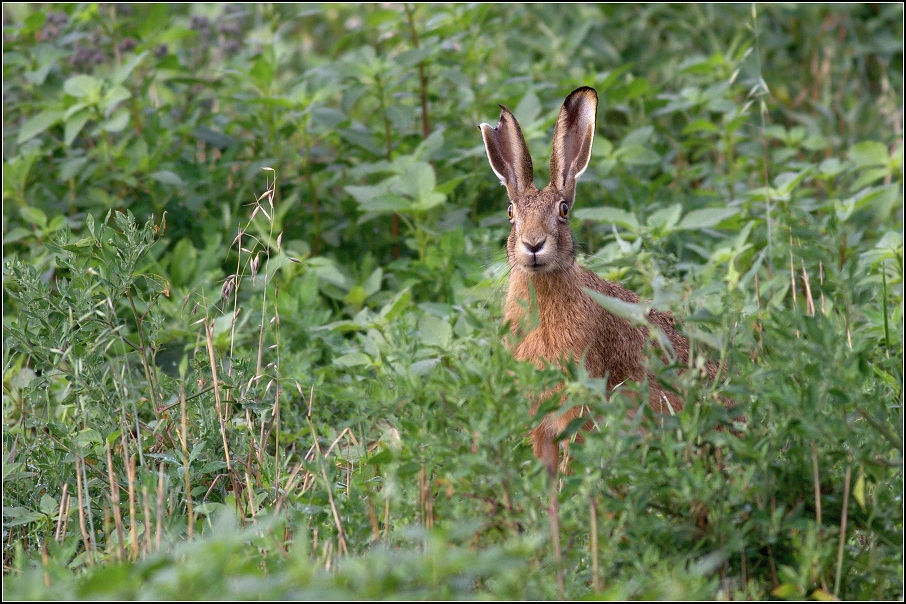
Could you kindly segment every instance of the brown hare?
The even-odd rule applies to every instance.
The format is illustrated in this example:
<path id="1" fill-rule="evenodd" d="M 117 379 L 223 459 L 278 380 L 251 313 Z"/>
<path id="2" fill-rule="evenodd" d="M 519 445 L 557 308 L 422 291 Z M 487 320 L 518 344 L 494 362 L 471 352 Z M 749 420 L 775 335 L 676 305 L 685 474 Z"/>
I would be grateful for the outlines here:
<path id="1" fill-rule="evenodd" d="M 512 113 L 502 105 L 498 126 L 480 125 L 488 158 L 494 172 L 506 188 L 509 199 L 508 214 L 512 227 L 507 242 L 508 261 L 511 268 L 505 304 L 505 319 L 510 323 L 513 335 L 511 346 L 517 359 L 534 361 L 540 366 L 545 361 L 562 364 L 570 358 L 583 359 L 588 373 L 594 377 L 606 377 L 609 390 L 624 381 L 649 382 L 650 404 L 654 411 L 661 413 L 679 412 L 684 405 L 680 397 L 663 389 L 643 365 L 644 347 L 648 337 L 647 328 L 634 326 L 630 322 L 607 311 L 586 294 L 583 287 L 630 303 L 639 303 L 639 296 L 617 284 L 606 281 L 576 264 L 574 239 L 568 220 L 574 202 L 577 181 L 589 164 L 595 129 L 597 94 L 593 88 L 581 87 L 572 92 L 565 100 L 556 123 L 550 165 L 551 182 L 540 191 L 534 186 L 532 161 L 520 127 Z M 583 414 L 583 409 L 575 407 L 565 412 L 548 414 L 531 433 L 533 452 L 554 476 L 559 459 L 557 439 L 570 422 Z M 680 363 L 688 363 L 689 345 L 687 339 L 676 331 L 671 313 L 652 310 L 648 316 L 649 322 L 660 327 L 667 336 Z M 533 297 L 535 306 L 528 312 L 537 313 L 537 322 L 528 333 L 522 333 L 521 324 Z M 717 366 L 710 364 L 705 369 L 713 379 Z M 533 416 L 541 404 L 538 400 L 530 409 Z"/>

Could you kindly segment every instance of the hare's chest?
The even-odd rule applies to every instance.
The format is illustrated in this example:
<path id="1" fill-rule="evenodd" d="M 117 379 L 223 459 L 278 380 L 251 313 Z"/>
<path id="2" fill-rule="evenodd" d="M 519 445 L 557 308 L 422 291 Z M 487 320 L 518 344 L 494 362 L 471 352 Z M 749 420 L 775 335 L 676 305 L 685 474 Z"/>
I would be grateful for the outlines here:
<path id="1" fill-rule="evenodd" d="M 522 338 L 514 352 L 514 356 L 520 360 L 534 361 L 540 364 L 541 360 L 563 365 L 571 359 L 579 360 L 583 358 L 592 346 L 592 334 L 582 320 L 576 321 L 574 316 L 571 321 L 556 320 L 552 317 L 545 317 L 543 312 L 538 324 Z"/>

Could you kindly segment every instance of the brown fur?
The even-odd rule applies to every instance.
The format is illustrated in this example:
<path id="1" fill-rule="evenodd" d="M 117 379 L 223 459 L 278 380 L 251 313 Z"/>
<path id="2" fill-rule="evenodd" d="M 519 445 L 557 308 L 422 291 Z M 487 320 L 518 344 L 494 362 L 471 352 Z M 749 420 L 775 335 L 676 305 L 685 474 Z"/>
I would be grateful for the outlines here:
<path id="1" fill-rule="evenodd" d="M 493 169 L 507 189 L 512 207 L 512 229 L 507 241 L 507 253 L 511 270 L 505 306 L 505 316 L 513 331 L 514 356 L 520 360 L 562 363 L 584 357 L 587 370 L 592 377 L 606 377 L 609 390 L 626 381 L 649 382 L 650 404 L 655 411 L 662 413 L 679 412 L 684 405 L 680 397 L 664 390 L 643 366 L 644 347 L 648 337 L 647 328 L 634 326 L 627 320 L 609 313 L 585 293 L 583 287 L 631 303 L 639 303 L 639 296 L 617 284 L 608 282 L 576 264 L 573 235 L 567 220 L 574 200 L 576 181 L 589 162 L 594 131 L 597 96 L 593 89 L 585 87 L 575 90 L 564 102 L 555 130 L 551 166 L 552 182 L 542 190 L 535 188 L 532 181 L 532 163 L 519 126 L 512 114 L 503 106 L 498 127 L 481 124 L 487 153 Z M 571 421 L 584 413 L 582 408 L 572 408 L 565 412 L 548 414 L 531 433 L 534 453 L 553 475 L 556 471 L 558 457 L 557 438 Z M 676 331 L 671 313 L 652 310 L 648 316 L 651 323 L 660 327 L 669 339 L 679 363 L 688 364 L 689 346 L 687 339 Z M 536 306 L 530 312 L 537 315 L 537 323 L 524 334 L 526 309 L 532 301 L 532 290 Z M 711 378 L 716 374 L 716 365 L 706 367 Z M 533 416 L 541 404 L 540 400 L 531 406 Z M 567 206 L 567 217 L 560 214 L 564 202 Z"/>

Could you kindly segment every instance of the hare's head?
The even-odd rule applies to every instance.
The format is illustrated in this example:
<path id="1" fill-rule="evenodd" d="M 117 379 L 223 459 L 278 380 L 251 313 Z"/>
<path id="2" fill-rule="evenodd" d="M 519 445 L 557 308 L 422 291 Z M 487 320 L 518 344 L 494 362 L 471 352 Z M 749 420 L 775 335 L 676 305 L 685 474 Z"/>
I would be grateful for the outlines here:
<path id="1" fill-rule="evenodd" d="M 568 220 L 574 201 L 577 180 L 588 166 L 594 134 L 597 102 L 597 92 L 591 87 L 582 87 L 572 92 L 565 100 L 556 123 L 550 165 L 551 181 L 544 189 L 538 190 L 533 183 L 533 168 L 528 149 L 519 125 L 512 113 L 503 105 L 498 125 L 494 127 L 484 123 L 480 126 L 491 167 L 506 188 L 509 198 L 508 214 L 512 226 L 507 245 L 509 261 L 514 270 L 521 270 L 529 274 L 548 273 L 567 269 L 574 263 L 574 243 Z"/>

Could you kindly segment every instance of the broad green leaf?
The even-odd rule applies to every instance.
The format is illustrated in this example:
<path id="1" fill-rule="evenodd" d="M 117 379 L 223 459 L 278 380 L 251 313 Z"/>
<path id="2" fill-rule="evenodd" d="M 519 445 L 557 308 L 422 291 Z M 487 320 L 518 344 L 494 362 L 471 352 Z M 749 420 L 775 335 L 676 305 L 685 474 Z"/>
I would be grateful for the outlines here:
<path id="1" fill-rule="evenodd" d="M 387 321 L 393 321 L 409 306 L 412 296 L 410 289 L 406 288 L 395 295 L 393 299 L 382 308 L 378 316 Z"/>
<path id="2" fill-rule="evenodd" d="M 64 90 L 67 94 L 79 98 L 89 97 L 87 98 L 99 97 L 102 86 L 102 82 L 91 76 L 82 74 L 73 76 L 67 79 L 64 83 Z"/>
<path id="3" fill-rule="evenodd" d="M 643 146 L 648 144 L 654 132 L 654 126 L 643 126 L 627 134 L 620 143 L 620 147 L 625 146 L 639 145 Z"/>
<path id="4" fill-rule="evenodd" d="M 43 229 L 47 224 L 47 218 L 45 213 L 39 208 L 28 206 L 22 206 L 19 210 L 21 216 L 28 222 L 36 225 Z"/>
<path id="5" fill-rule="evenodd" d="M 672 231 L 679 221 L 681 213 L 681 207 L 678 203 L 673 205 L 659 210 L 650 215 L 647 220 L 647 223 L 650 228 L 659 230 L 665 233 Z"/>
<path id="6" fill-rule="evenodd" d="M 109 81 L 117 87 L 128 79 L 135 67 L 148 55 L 148 51 L 144 51 L 139 54 L 132 57 L 111 73 Z"/>
<path id="7" fill-rule="evenodd" d="M 64 131 L 64 142 L 66 146 L 70 146 L 81 131 L 91 116 L 91 111 L 87 109 L 82 110 L 66 119 Z"/>
<path id="8" fill-rule="evenodd" d="M 683 134 L 686 134 L 702 132 L 719 132 L 718 127 L 711 121 L 703 119 L 698 119 L 689 123 L 683 130 Z"/>
<path id="9" fill-rule="evenodd" d="M 580 220 L 588 220 L 605 223 L 611 223 L 638 233 L 639 228 L 639 224 L 635 215 L 623 209 L 617 208 L 603 207 L 605 208 L 582 208 L 578 209 L 573 212 L 573 218 Z"/>
<path id="10" fill-rule="evenodd" d="M 167 170 L 162 170 L 151 173 L 149 176 L 153 179 L 163 184 L 183 187 L 183 181 L 178 175 L 171 171 Z"/>
<path id="11" fill-rule="evenodd" d="M 351 367 L 369 365 L 373 362 L 371 360 L 366 354 L 359 352 L 348 353 L 335 359 L 334 363 L 343 367 Z"/>
<path id="12" fill-rule="evenodd" d="M 47 516 L 51 516 L 55 515 L 58 509 L 58 502 L 54 498 L 49 495 L 45 493 L 41 498 L 40 505 L 40 511 Z"/>
<path id="13" fill-rule="evenodd" d="M 97 431 L 91 428 L 87 428 L 80 431 L 75 435 L 74 440 L 76 443 L 82 446 L 86 446 L 94 444 L 102 443 L 103 439 Z"/>
<path id="14" fill-rule="evenodd" d="M 857 144 L 852 147 L 849 152 L 849 159 L 859 166 L 886 166 L 890 159 L 890 155 L 886 147 L 879 142 L 873 141 L 865 141 Z"/>
<path id="15" fill-rule="evenodd" d="M 366 297 L 370 297 L 379 291 L 381 287 L 383 275 L 383 270 L 378 266 L 371 274 L 362 286 Z"/>
<path id="16" fill-rule="evenodd" d="M 47 517 L 42 513 L 29 510 L 24 507 L 16 506 L 12 507 L 8 506 L 3 506 L 3 516 L 7 519 L 3 523 L 4 527 L 11 527 L 29 524 Z"/>
<path id="17" fill-rule="evenodd" d="M 130 98 L 131 94 L 127 89 L 122 86 L 115 86 L 106 93 L 101 101 L 105 117 L 109 117 L 110 115 L 119 103 Z"/>
<path id="18" fill-rule="evenodd" d="M 676 227 L 676 230 L 695 230 L 712 227 L 731 217 L 740 214 L 741 208 L 704 208 L 691 211 L 685 215 Z"/>
<path id="19" fill-rule="evenodd" d="M 616 150 L 615 155 L 623 162 L 629 165 L 645 166 L 646 165 L 655 165 L 661 162 L 661 156 L 649 148 L 638 144 L 631 144 L 627 145 L 623 144 Z"/>
<path id="20" fill-rule="evenodd" d="M 533 122 L 538 116 L 542 109 L 540 100 L 533 90 L 529 90 L 516 107 L 513 113 L 519 123 L 527 126 Z"/>
<path id="21" fill-rule="evenodd" d="M 421 316 L 418 325 L 418 331 L 422 341 L 426 346 L 434 346 L 444 348 L 448 346 L 452 338 L 452 327 L 447 321 L 426 313 Z"/>
<path id="22" fill-rule="evenodd" d="M 26 120 L 20 130 L 16 141 L 20 145 L 57 124 L 63 118 L 65 111 L 54 109 L 52 110 L 46 110 Z"/>
<path id="23" fill-rule="evenodd" d="M 124 107 L 119 107 L 111 117 L 100 124 L 100 127 L 107 132 L 120 132 L 125 129 L 129 122 L 130 114 L 128 108 Z"/>

